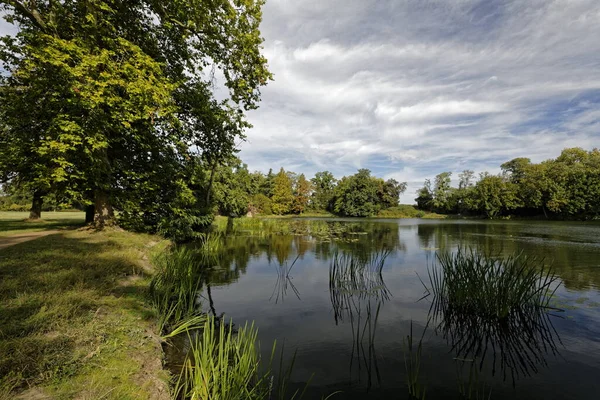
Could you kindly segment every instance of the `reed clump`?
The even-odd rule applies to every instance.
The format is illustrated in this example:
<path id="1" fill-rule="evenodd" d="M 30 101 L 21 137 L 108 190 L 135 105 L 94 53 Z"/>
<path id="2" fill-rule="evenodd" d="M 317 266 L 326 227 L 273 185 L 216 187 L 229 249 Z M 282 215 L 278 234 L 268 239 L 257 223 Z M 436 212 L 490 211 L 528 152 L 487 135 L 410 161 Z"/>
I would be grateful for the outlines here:
<path id="1" fill-rule="evenodd" d="M 164 335 L 168 335 L 174 332 L 180 332 L 205 321 L 202 314 L 198 294 L 201 288 L 202 282 L 200 277 L 202 266 L 198 264 L 196 252 L 186 247 L 180 247 L 157 256 L 154 261 L 156 268 L 156 273 L 150 284 L 150 299 L 157 316 L 159 332 Z"/>
<path id="2" fill-rule="evenodd" d="M 277 345 L 274 341 L 268 361 L 262 359 L 259 344 L 257 339 L 258 331 L 253 324 L 247 324 L 236 330 L 233 324 L 212 316 L 208 316 L 199 331 L 189 333 L 189 347 L 188 356 L 183 365 L 182 371 L 174 388 L 174 397 L 178 399 L 201 400 L 248 400 L 285 399 L 293 400 L 302 398 L 309 383 L 295 390 L 290 387 L 290 379 L 295 361 L 295 353 L 288 367 L 284 367 L 282 348 L 277 379 L 272 367 Z"/>
<path id="3" fill-rule="evenodd" d="M 259 349 L 257 345 L 257 329 L 252 325 L 246 325 L 235 332 L 232 324 L 225 324 L 210 315 L 205 322 L 199 334 L 190 336 L 188 357 L 184 364 L 181 374 L 175 388 L 176 398 L 196 400 L 216 400 L 259 399 L 268 398 L 270 383 L 270 371 L 262 372 L 260 367 L 261 361 Z"/>
<path id="4" fill-rule="evenodd" d="M 472 249 L 459 249 L 454 253 L 445 253 L 437 254 L 437 266 L 429 270 L 430 287 L 426 289 L 429 294 L 433 294 L 436 309 L 463 315 L 476 315 L 481 318 L 491 320 L 505 320 L 511 315 L 533 309 L 548 308 L 548 303 L 557 287 L 558 278 L 549 267 L 546 267 L 543 261 L 520 253 L 514 254 L 504 258 L 488 256 Z"/>

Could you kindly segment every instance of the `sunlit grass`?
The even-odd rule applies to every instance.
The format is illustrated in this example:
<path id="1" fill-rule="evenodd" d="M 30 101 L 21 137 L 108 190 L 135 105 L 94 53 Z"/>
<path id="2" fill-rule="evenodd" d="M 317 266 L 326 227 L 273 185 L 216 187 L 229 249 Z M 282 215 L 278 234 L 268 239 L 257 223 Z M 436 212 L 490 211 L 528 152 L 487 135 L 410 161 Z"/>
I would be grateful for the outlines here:
<path id="1" fill-rule="evenodd" d="M 13 235 L 26 232 L 35 232 L 81 226 L 84 224 L 85 217 L 85 213 L 81 212 L 43 212 L 41 221 L 28 221 L 29 212 L 8 212 L 0 211 L 0 237 Z"/>
<path id="2" fill-rule="evenodd" d="M 208 315 L 200 330 L 188 332 L 189 344 L 188 356 L 183 365 L 181 373 L 174 386 L 174 397 L 178 399 L 201 400 L 259 400 L 276 399 L 297 400 L 303 397 L 310 380 L 303 387 L 294 389 L 290 386 L 291 376 L 295 361 L 295 353 L 288 365 L 284 366 L 284 349 L 281 350 L 277 374 L 274 368 L 274 362 L 277 346 L 274 341 L 268 360 L 262 358 L 258 338 L 258 329 L 252 324 L 247 323 L 239 329 L 234 329 L 234 324 Z"/>
<path id="3" fill-rule="evenodd" d="M 265 399 L 269 397 L 271 384 L 270 371 L 261 371 L 261 361 L 259 349 L 257 343 L 257 331 L 253 325 L 247 325 L 234 332 L 232 324 L 226 324 L 209 316 L 198 335 L 190 336 L 190 349 L 180 377 L 175 387 L 175 394 L 177 398 L 196 400 L 220 400 Z"/>
<path id="4" fill-rule="evenodd" d="M 154 327 L 152 310 L 146 305 L 147 291 L 151 266 L 145 264 L 144 259 L 150 252 L 163 247 L 164 243 L 148 235 L 138 235 L 125 232 L 111 232 L 101 233 L 66 231 L 59 234 L 16 245 L 0 250 L 0 386 L 0 397 L 14 399 L 24 390 L 34 387 L 37 395 L 46 398 L 67 398 L 146 399 L 152 396 L 153 385 L 163 373 L 160 363 L 160 345 L 153 338 Z"/>

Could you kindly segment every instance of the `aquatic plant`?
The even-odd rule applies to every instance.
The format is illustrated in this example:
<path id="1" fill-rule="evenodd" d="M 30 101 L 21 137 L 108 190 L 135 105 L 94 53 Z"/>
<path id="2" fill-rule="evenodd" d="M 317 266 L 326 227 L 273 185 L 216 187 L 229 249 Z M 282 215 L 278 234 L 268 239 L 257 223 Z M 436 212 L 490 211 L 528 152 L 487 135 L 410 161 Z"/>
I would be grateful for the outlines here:
<path id="1" fill-rule="evenodd" d="M 501 320 L 530 308 L 548 308 L 548 302 L 558 286 L 556 283 L 558 278 L 551 269 L 545 266 L 544 262 L 520 253 L 502 257 L 489 256 L 475 250 L 459 248 L 455 253 L 436 253 L 438 266 L 429 269 L 430 288 L 425 286 L 427 293 L 434 295 L 434 302 L 438 302 L 436 308 L 457 313 L 477 315 L 481 318 Z"/>
<path id="2" fill-rule="evenodd" d="M 407 382 L 409 396 L 414 399 L 424 400 L 426 396 L 426 387 L 421 382 L 421 375 L 422 342 L 427 326 L 426 326 L 420 339 L 415 348 L 413 336 L 413 324 L 411 319 L 410 332 L 403 341 L 403 351 L 406 376 L 406 384 Z"/>
<path id="3" fill-rule="evenodd" d="M 538 365 L 546 365 L 545 354 L 557 354 L 556 342 L 560 340 L 550 320 L 550 311 L 557 310 L 549 306 L 549 301 L 558 287 L 557 277 L 542 261 L 519 254 L 504 257 L 490 257 L 473 250 L 458 249 L 455 254 L 437 254 L 438 266 L 429 270 L 430 288 L 426 287 L 427 295 L 433 294 L 429 315 L 436 324 L 436 332 L 440 332 L 451 344 L 453 351 L 458 359 L 473 360 L 478 359 L 479 368 L 483 369 L 486 356 L 491 358 L 492 376 L 500 369 L 505 380 L 509 375 L 515 383 L 516 377 L 538 371 Z"/>
<path id="4" fill-rule="evenodd" d="M 492 390 L 487 388 L 484 382 L 481 381 L 480 371 L 476 364 L 477 364 L 476 359 L 460 359 L 456 358 L 455 361 L 458 385 L 458 391 L 462 398 L 468 400 L 491 400 Z M 468 376 L 465 380 L 464 373 L 465 365 L 468 365 Z"/>
<path id="5" fill-rule="evenodd" d="M 329 277 L 330 297 L 334 310 L 334 314 L 336 321 L 343 319 L 344 310 L 350 310 L 350 303 L 354 297 L 359 298 L 373 297 L 385 301 L 390 298 L 390 293 L 383 279 L 382 272 L 386 259 L 389 255 L 390 251 L 386 249 L 382 249 L 373 253 L 358 254 L 352 253 L 336 253 L 333 257 L 329 269 Z"/>
<path id="6" fill-rule="evenodd" d="M 158 255 L 154 261 L 156 272 L 150 284 L 150 299 L 158 317 L 157 325 L 161 334 L 167 335 L 173 330 L 181 330 L 190 329 L 191 321 L 202 322 L 198 318 L 201 314 L 200 304 L 198 298 L 198 293 L 201 288 L 202 282 L 200 275 L 201 266 L 198 265 L 195 252 L 185 247 L 178 247 L 169 252 Z"/>
<path id="7" fill-rule="evenodd" d="M 358 361 L 357 366 L 359 379 L 364 366 L 367 377 L 367 388 L 371 387 L 374 376 L 380 383 L 380 377 L 375 346 L 375 337 L 381 305 L 391 296 L 383 280 L 382 271 L 386 259 L 390 252 L 384 249 L 378 252 L 369 254 L 363 253 L 336 253 L 330 263 L 329 274 L 330 297 L 334 312 L 334 316 L 336 324 L 349 320 L 352 331 L 352 352 L 350 358 L 350 371 L 353 371 L 355 357 Z"/>
<path id="8" fill-rule="evenodd" d="M 291 288 L 296 297 L 300 300 L 300 294 L 298 290 L 292 281 L 290 274 L 292 269 L 299 258 L 299 256 L 297 256 L 292 263 L 288 266 L 287 262 L 275 267 L 277 272 L 277 279 L 273 291 L 269 300 L 275 299 L 276 305 L 281 298 L 282 303 L 287 295 L 288 287 Z"/>
<path id="9" fill-rule="evenodd" d="M 202 400 L 264 400 L 273 398 L 294 400 L 302 398 L 308 384 L 302 389 L 297 389 L 288 394 L 291 375 L 295 359 L 295 353 L 288 367 L 284 367 L 283 348 L 280 357 L 278 377 L 275 379 L 272 366 L 276 350 L 276 342 L 272 346 L 270 359 L 264 361 L 260 355 L 260 349 L 257 339 L 258 330 L 250 323 L 236 330 L 233 325 L 209 315 L 198 334 L 189 333 L 189 352 L 174 388 L 174 397 L 179 399 Z"/>
<path id="10" fill-rule="evenodd" d="M 257 345 L 257 331 L 253 325 L 245 326 L 234 332 L 232 324 L 222 323 L 213 317 L 209 316 L 198 335 L 190 335 L 188 358 L 185 362 L 180 376 L 175 386 L 175 398 L 198 400 L 211 400 L 260 399 L 268 397 L 270 385 L 270 372 L 260 372 L 260 354 Z"/>

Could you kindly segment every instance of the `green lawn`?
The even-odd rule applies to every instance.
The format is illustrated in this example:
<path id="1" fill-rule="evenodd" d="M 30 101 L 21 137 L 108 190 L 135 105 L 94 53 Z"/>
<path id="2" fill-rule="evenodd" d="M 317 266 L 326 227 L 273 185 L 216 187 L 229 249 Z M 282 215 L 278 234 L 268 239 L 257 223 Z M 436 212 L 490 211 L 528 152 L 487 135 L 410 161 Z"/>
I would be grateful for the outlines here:
<path id="1" fill-rule="evenodd" d="M 147 289 L 153 270 L 151 263 L 152 253 L 164 250 L 169 243 L 154 236 L 115 231 L 98 233 L 84 230 L 67 230 L 0 250 L 0 399 L 26 398 L 47 399 L 169 399 L 168 388 L 161 362 L 162 351 L 156 336 L 155 314 L 147 304 Z M 82 222 L 83 213 L 45 213 L 46 222 L 34 229 L 69 227 Z M 0 227 L 5 233 L 19 227 L 29 230 L 33 228 L 19 220 L 23 215 L 1 213 Z"/>
<path id="2" fill-rule="evenodd" d="M 9 236 L 25 232 L 35 232 L 47 230 L 51 230 L 64 229 L 82 226 L 85 220 L 85 212 L 43 212 L 41 221 L 32 222 L 27 220 L 29 212 L 8 212 L 0 211 L 0 236 Z"/>

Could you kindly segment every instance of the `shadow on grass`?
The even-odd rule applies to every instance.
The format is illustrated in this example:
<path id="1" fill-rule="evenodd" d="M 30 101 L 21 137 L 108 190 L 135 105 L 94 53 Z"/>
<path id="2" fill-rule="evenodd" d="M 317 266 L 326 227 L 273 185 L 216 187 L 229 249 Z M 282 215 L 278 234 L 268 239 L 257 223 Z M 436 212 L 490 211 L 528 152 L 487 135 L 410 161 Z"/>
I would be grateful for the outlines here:
<path id="1" fill-rule="evenodd" d="M 123 232 L 103 233 L 77 232 L 65 232 L 22 243 L 0 250 L 0 363 L 0 388 L 4 376 L 16 381 L 16 389 L 43 383 L 60 384 L 61 380 L 75 375 L 109 343 L 114 349 L 119 341 L 126 343 L 131 332 L 143 330 L 138 320 L 148 318 L 151 312 L 146 306 L 147 282 L 140 264 L 141 255 L 146 249 L 146 237 Z"/>

